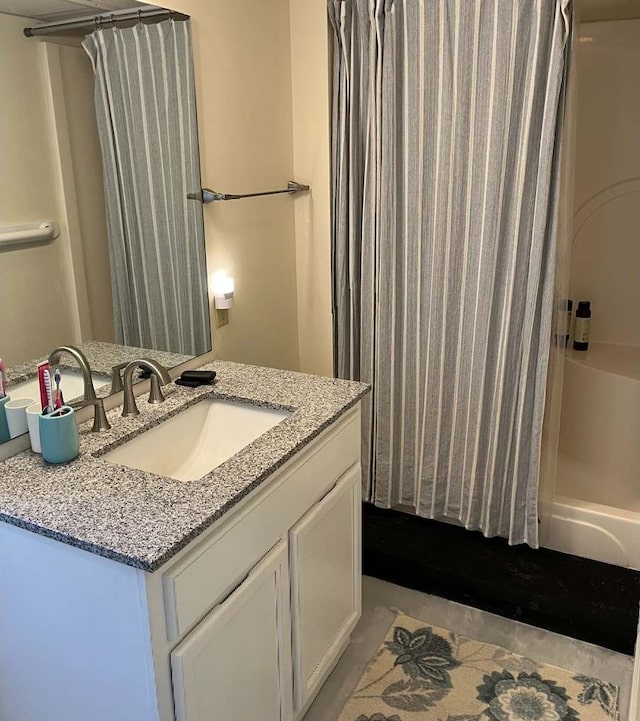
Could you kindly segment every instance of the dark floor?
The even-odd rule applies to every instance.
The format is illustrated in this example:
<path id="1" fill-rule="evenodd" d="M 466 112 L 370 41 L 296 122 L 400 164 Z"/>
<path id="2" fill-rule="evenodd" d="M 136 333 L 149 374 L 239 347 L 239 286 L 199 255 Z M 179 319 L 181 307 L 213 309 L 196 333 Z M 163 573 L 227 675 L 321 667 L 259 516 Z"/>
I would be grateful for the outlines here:
<path id="1" fill-rule="evenodd" d="M 363 506 L 363 573 L 410 588 L 432 594 L 633 656 L 637 633 L 640 596 L 640 572 L 544 549 L 535 550 L 525 545 L 510 547 L 504 539 L 487 539 L 477 532 L 471 532 L 452 525 L 428 520 L 393 510 L 379 509 L 366 502 Z"/>

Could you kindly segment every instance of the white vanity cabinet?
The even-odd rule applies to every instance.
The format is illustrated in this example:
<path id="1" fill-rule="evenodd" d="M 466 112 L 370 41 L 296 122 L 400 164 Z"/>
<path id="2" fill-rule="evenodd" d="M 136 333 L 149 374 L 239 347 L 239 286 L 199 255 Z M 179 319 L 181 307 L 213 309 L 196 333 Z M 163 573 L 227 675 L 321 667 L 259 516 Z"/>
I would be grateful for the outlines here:
<path id="1" fill-rule="evenodd" d="M 358 405 L 338 419 L 202 534 L 152 574 L 5 524 L 0 524 L 0 541 L 5 563 L 0 566 L 0 641 L 0 718 L 4 721 L 208 721 L 299 721 L 344 649 L 360 613 L 360 413 Z M 29 562 L 29 574 L 22 573 L 20 565 Z"/>
<path id="2" fill-rule="evenodd" d="M 257 565 L 237 589 L 211 612 L 171 653 L 175 710 L 177 721 L 208 721 L 215 717 L 240 721 L 291 721 L 292 711 L 289 689 L 292 683 L 290 658 L 291 640 L 289 621 L 289 583 L 287 545 L 281 541 Z"/>
<path id="3" fill-rule="evenodd" d="M 306 707 L 348 642 L 351 633 L 360 616 L 361 602 L 361 531 L 360 516 L 361 480 L 359 464 L 346 473 L 331 492 L 309 510 L 290 532 L 291 592 L 295 691 L 295 709 L 299 710 Z"/>

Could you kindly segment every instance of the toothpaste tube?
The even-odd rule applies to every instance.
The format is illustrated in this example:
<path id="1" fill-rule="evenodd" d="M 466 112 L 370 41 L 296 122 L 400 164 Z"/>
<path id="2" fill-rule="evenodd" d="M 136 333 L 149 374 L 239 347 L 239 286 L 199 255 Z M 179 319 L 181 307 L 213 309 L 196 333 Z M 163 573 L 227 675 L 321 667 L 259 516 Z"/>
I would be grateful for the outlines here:
<path id="1" fill-rule="evenodd" d="M 45 379 L 45 370 L 51 375 L 51 367 L 48 361 L 43 361 L 37 365 L 37 373 L 41 407 L 44 413 L 49 405 L 48 397 L 47 386 Z"/>

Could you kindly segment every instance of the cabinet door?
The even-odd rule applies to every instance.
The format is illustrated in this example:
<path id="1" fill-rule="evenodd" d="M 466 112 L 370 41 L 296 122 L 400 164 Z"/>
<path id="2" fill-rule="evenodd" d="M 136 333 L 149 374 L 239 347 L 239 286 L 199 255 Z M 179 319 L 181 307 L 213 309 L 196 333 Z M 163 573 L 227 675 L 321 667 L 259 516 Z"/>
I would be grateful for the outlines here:
<path id="1" fill-rule="evenodd" d="M 280 541 L 254 568 L 243 582 L 219 605 L 212 610 L 176 648 L 171 656 L 176 721 L 210 721 L 214 719 L 240 721 L 290 721 L 292 714 L 292 688 L 288 562 L 286 542 Z"/>
<path id="2" fill-rule="evenodd" d="M 295 707 L 297 713 L 304 707 L 324 680 L 342 650 L 359 618 L 361 609 L 361 470 L 359 464 L 347 472 L 332 490 L 305 515 L 290 531 L 290 564 L 292 595 Z"/>

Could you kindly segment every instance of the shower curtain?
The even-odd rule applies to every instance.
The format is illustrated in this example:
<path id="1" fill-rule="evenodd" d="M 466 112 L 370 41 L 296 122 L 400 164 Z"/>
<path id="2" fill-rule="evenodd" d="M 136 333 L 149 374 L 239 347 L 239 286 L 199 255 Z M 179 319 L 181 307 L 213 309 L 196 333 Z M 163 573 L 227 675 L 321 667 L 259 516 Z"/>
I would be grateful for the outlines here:
<path id="1" fill-rule="evenodd" d="M 424 517 L 455 520 L 488 536 L 503 535 L 512 543 L 538 544 L 538 477 L 548 358 L 552 334 L 556 224 L 567 49 L 571 26 L 571 0 L 328 0 L 329 14 L 334 31 L 333 167 L 333 259 L 336 371 L 339 376 L 372 382 L 374 390 L 365 405 L 363 423 L 364 497 L 380 506 L 404 508 Z"/>
<path id="2" fill-rule="evenodd" d="M 211 349 L 202 205 L 186 199 L 187 194 L 201 188 L 190 30 L 189 21 L 169 20 L 153 24 L 138 23 L 134 27 L 98 29 L 82 42 L 92 61 L 95 74 L 95 104 L 103 167 L 116 339 L 117 343 L 196 356 Z"/>

